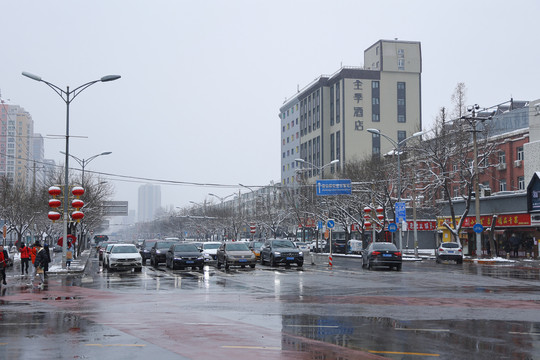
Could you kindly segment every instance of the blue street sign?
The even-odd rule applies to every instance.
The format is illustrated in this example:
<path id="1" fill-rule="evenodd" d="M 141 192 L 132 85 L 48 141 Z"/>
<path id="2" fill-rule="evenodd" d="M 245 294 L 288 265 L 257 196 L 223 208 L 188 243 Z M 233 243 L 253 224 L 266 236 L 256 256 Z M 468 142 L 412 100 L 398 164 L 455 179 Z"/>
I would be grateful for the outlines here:
<path id="1" fill-rule="evenodd" d="M 473 231 L 476 233 L 482 233 L 482 232 L 484 229 L 483 225 L 478 223 L 473 226 Z"/>
<path id="2" fill-rule="evenodd" d="M 396 221 L 400 223 L 404 221 L 406 221 L 406 207 L 404 202 L 397 202 L 395 203 L 396 219 L 397 217 Z"/>
<path id="3" fill-rule="evenodd" d="M 334 220 L 330 219 L 327 222 L 327 226 L 330 230 L 331 229 L 335 227 L 335 223 Z"/>
<path id="4" fill-rule="evenodd" d="M 350 195 L 352 187 L 351 186 L 351 179 L 341 179 L 335 180 L 316 180 L 316 196 L 341 195 Z"/>
<path id="5" fill-rule="evenodd" d="M 398 228 L 396 223 L 390 223 L 388 226 L 388 231 L 392 232 L 396 232 Z"/>
<path id="6" fill-rule="evenodd" d="M 323 229 L 323 221 L 318 221 L 317 226 L 318 229 L 321 230 Z"/>

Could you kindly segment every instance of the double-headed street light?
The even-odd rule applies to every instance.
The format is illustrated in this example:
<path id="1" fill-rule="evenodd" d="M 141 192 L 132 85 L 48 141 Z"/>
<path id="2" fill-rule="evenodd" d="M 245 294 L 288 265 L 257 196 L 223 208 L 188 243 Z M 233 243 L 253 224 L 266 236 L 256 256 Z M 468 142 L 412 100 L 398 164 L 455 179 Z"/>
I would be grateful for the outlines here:
<path id="1" fill-rule="evenodd" d="M 68 155 L 75 160 L 80 165 L 82 170 L 81 179 L 81 185 L 84 189 L 85 186 L 84 181 L 85 166 L 93 160 L 98 157 L 112 154 L 112 152 L 108 151 L 107 152 L 103 152 L 92 156 L 86 159 L 81 159 L 71 154 Z M 65 155 L 66 153 L 62 151 L 60 151 L 60 153 Z"/>
<path id="2" fill-rule="evenodd" d="M 339 163 L 340 160 L 339 159 L 335 159 L 326 164 L 322 166 L 318 166 L 305 160 L 301 158 L 297 158 L 296 160 L 295 158 L 295 162 L 299 162 L 310 166 L 311 167 L 320 171 L 322 175 L 322 170 L 327 167 L 333 165 L 337 163 Z"/>
<path id="3" fill-rule="evenodd" d="M 394 145 L 394 151 L 397 152 L 397 160 L 398 182 L 398 202 L 401 202 L 401 166 L 400 162 L 401 146 L 405 143 L 412 138 L 425 134 L 427 132 L 423 131 L 417 132 L 409 137 L 397 142 L 390 137 L 384 134 L 378 129 L 367 129 L 368 132 L 374 134 L 384 137 Z M 400 224 L 399 229 L 399 248 L 402 252 L 402 224 Z"/>
<path id="4" fill-rule="evenodd" d="M 62 268 L 66 270 L 67 250 L 67 243 L 68 211 L 69 190 L 68 186 L 69 154 L 69 111 L 70 103 L 84 90 L 94 84 L 100 82 L 107 82 L 116 80 L 122 77 L 119 75 L 107 75 L 100 78 L 100 79 L 91 81 L 79 86 L 71 91 L 68 85 L 65 91 L 56 85 L 44 80 L 39 76 L 26 72 L 22 72 L 22 75 L 39 82 L 43 82 L 59 95 L 66 104 L 66 128 L 65 165 L 64 192 L 63 215 L 63 233 L 62 256 Z"/>

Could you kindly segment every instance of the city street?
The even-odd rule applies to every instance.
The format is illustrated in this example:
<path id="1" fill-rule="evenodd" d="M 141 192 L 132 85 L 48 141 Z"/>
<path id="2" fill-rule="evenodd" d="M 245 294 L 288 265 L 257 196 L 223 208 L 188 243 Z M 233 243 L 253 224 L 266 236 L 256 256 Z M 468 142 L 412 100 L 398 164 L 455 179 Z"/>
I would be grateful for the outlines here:
<path id="1" fill-rule="evenodd" d="M 540 269 L 537 262 L 524 261 L 492 265 L 441 263 L 430 260 L 404 262 L 402 271 L 372 270 L 362 269 L 360 258 L 333 257 L 333 268 L 328 267 L 325 256 L 306 262 L 303 268 L 256 264 L 256 268 L 232 268 L 226 272 L 208 264 L 203 271 L 172 271 L 162 266 L 158 268 L 146 266 L 141 273 L 109 272 L 103 270 L 92 253 L 84 272 L 67 275 L 51 275 L 44 291 L 27 287 L 28 279 L 19 277 L 18 264 L 8 271 L 8 286 L 2 288 L 0 300 L 0 359 L 57 359 L 74 358 L 97 359 L 236 359 L 249 358 L 284 359 L 540 359 Z"/>

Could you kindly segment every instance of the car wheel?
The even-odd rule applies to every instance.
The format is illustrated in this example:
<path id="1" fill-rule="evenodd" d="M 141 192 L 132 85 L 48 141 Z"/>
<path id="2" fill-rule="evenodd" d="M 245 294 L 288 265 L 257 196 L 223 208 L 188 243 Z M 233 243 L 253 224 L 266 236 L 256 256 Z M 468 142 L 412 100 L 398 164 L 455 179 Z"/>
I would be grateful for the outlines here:
<path id="1" fill-rule="evenodd" d="M 397 266 L 396 264 L 396 269 L 397 271 L 401 271 L 402 267 L 401 263 L 400 265 L 399 263 Z"/>
<path id="2" fill-rule="evenodd" d="M 199 270 L 201 270 L 201 272 L 204 268 L 204 266 L 199 266 Z"/>
<path id="3" fill-rule="evenodd" d="M 276 263 L 273 255 L 271 255 L 270 260 L 270 265 L 273 267 L 277 266 L 277 263 Z"/>
<path id="4" fill-rule="evenodd" d="M 255 264 L 250 264 L 250 266 L 252 269 L 255 268 Z"/>
<path id="5" fill-rule="evenodd" d="M 133 271 L 138 272 L 142 272 L 142 267 L 138 267 L 133 269 L 135 270 Z"/>
<path id="6" fill-rule="evenodd" d="M 227 259 L 226 258 L 224 266 L 226 270 L 228 270 L 230 266 Z"/>
<path id="7" fill-rule="evenodd" d="M 221 269 L 222 264 L 221 263 L 218 259 L 217 262 L 217 268 L 220 269 Z"/>

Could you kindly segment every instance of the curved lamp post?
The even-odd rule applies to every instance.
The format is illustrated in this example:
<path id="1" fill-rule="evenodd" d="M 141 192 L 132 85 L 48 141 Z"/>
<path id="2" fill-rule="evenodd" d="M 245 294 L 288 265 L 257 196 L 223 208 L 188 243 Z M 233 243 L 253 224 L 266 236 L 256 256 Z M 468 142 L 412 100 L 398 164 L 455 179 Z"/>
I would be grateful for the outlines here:
<path id="1" fill-rule="evenodd" d="M 64 192 L 63 215 L 63 238 L 64 240 L 62 246 L 62 269 L 66 269 L 67 242 L 68 210 L 68 196 L 69 190 L 68 186 L 69 140 L 69 111 L 70 103 L 84 90 L 94 84 L 100 82 L 107 82 L 116 80 L 122 77 L 119 75 L 106 75 L 97 80 L 94 80 L 81 85 L 72 90 L 71 91 L 68 85 L 65 90 L 43 79 L 39 76 L 26 72 L 22 72 L 22 75 L 36 81 L 45 83 L 48 86 L 59 95 L 66 104 L 66 128 L 65 165 Z"/>
<path id="2" fill-rule="evenodd" d="M 397 142 L 377 129 L 367 129 L 368 132 L 374 134 L 381 136 L 385 138 L 392 143 L 397 154 L 397 160 L 398 182 L 398 202 L 401 202 L 401 167 L 400 162 L 401 146 L 406 143 L 410 139 L 415 137 L 420 136 L 426 133 L 425 131 L 421 131 L 414 134 L 398 142 Z M 402 251 L 402 227 L 400 223 L 399 230 L 399 250 Z"/>

